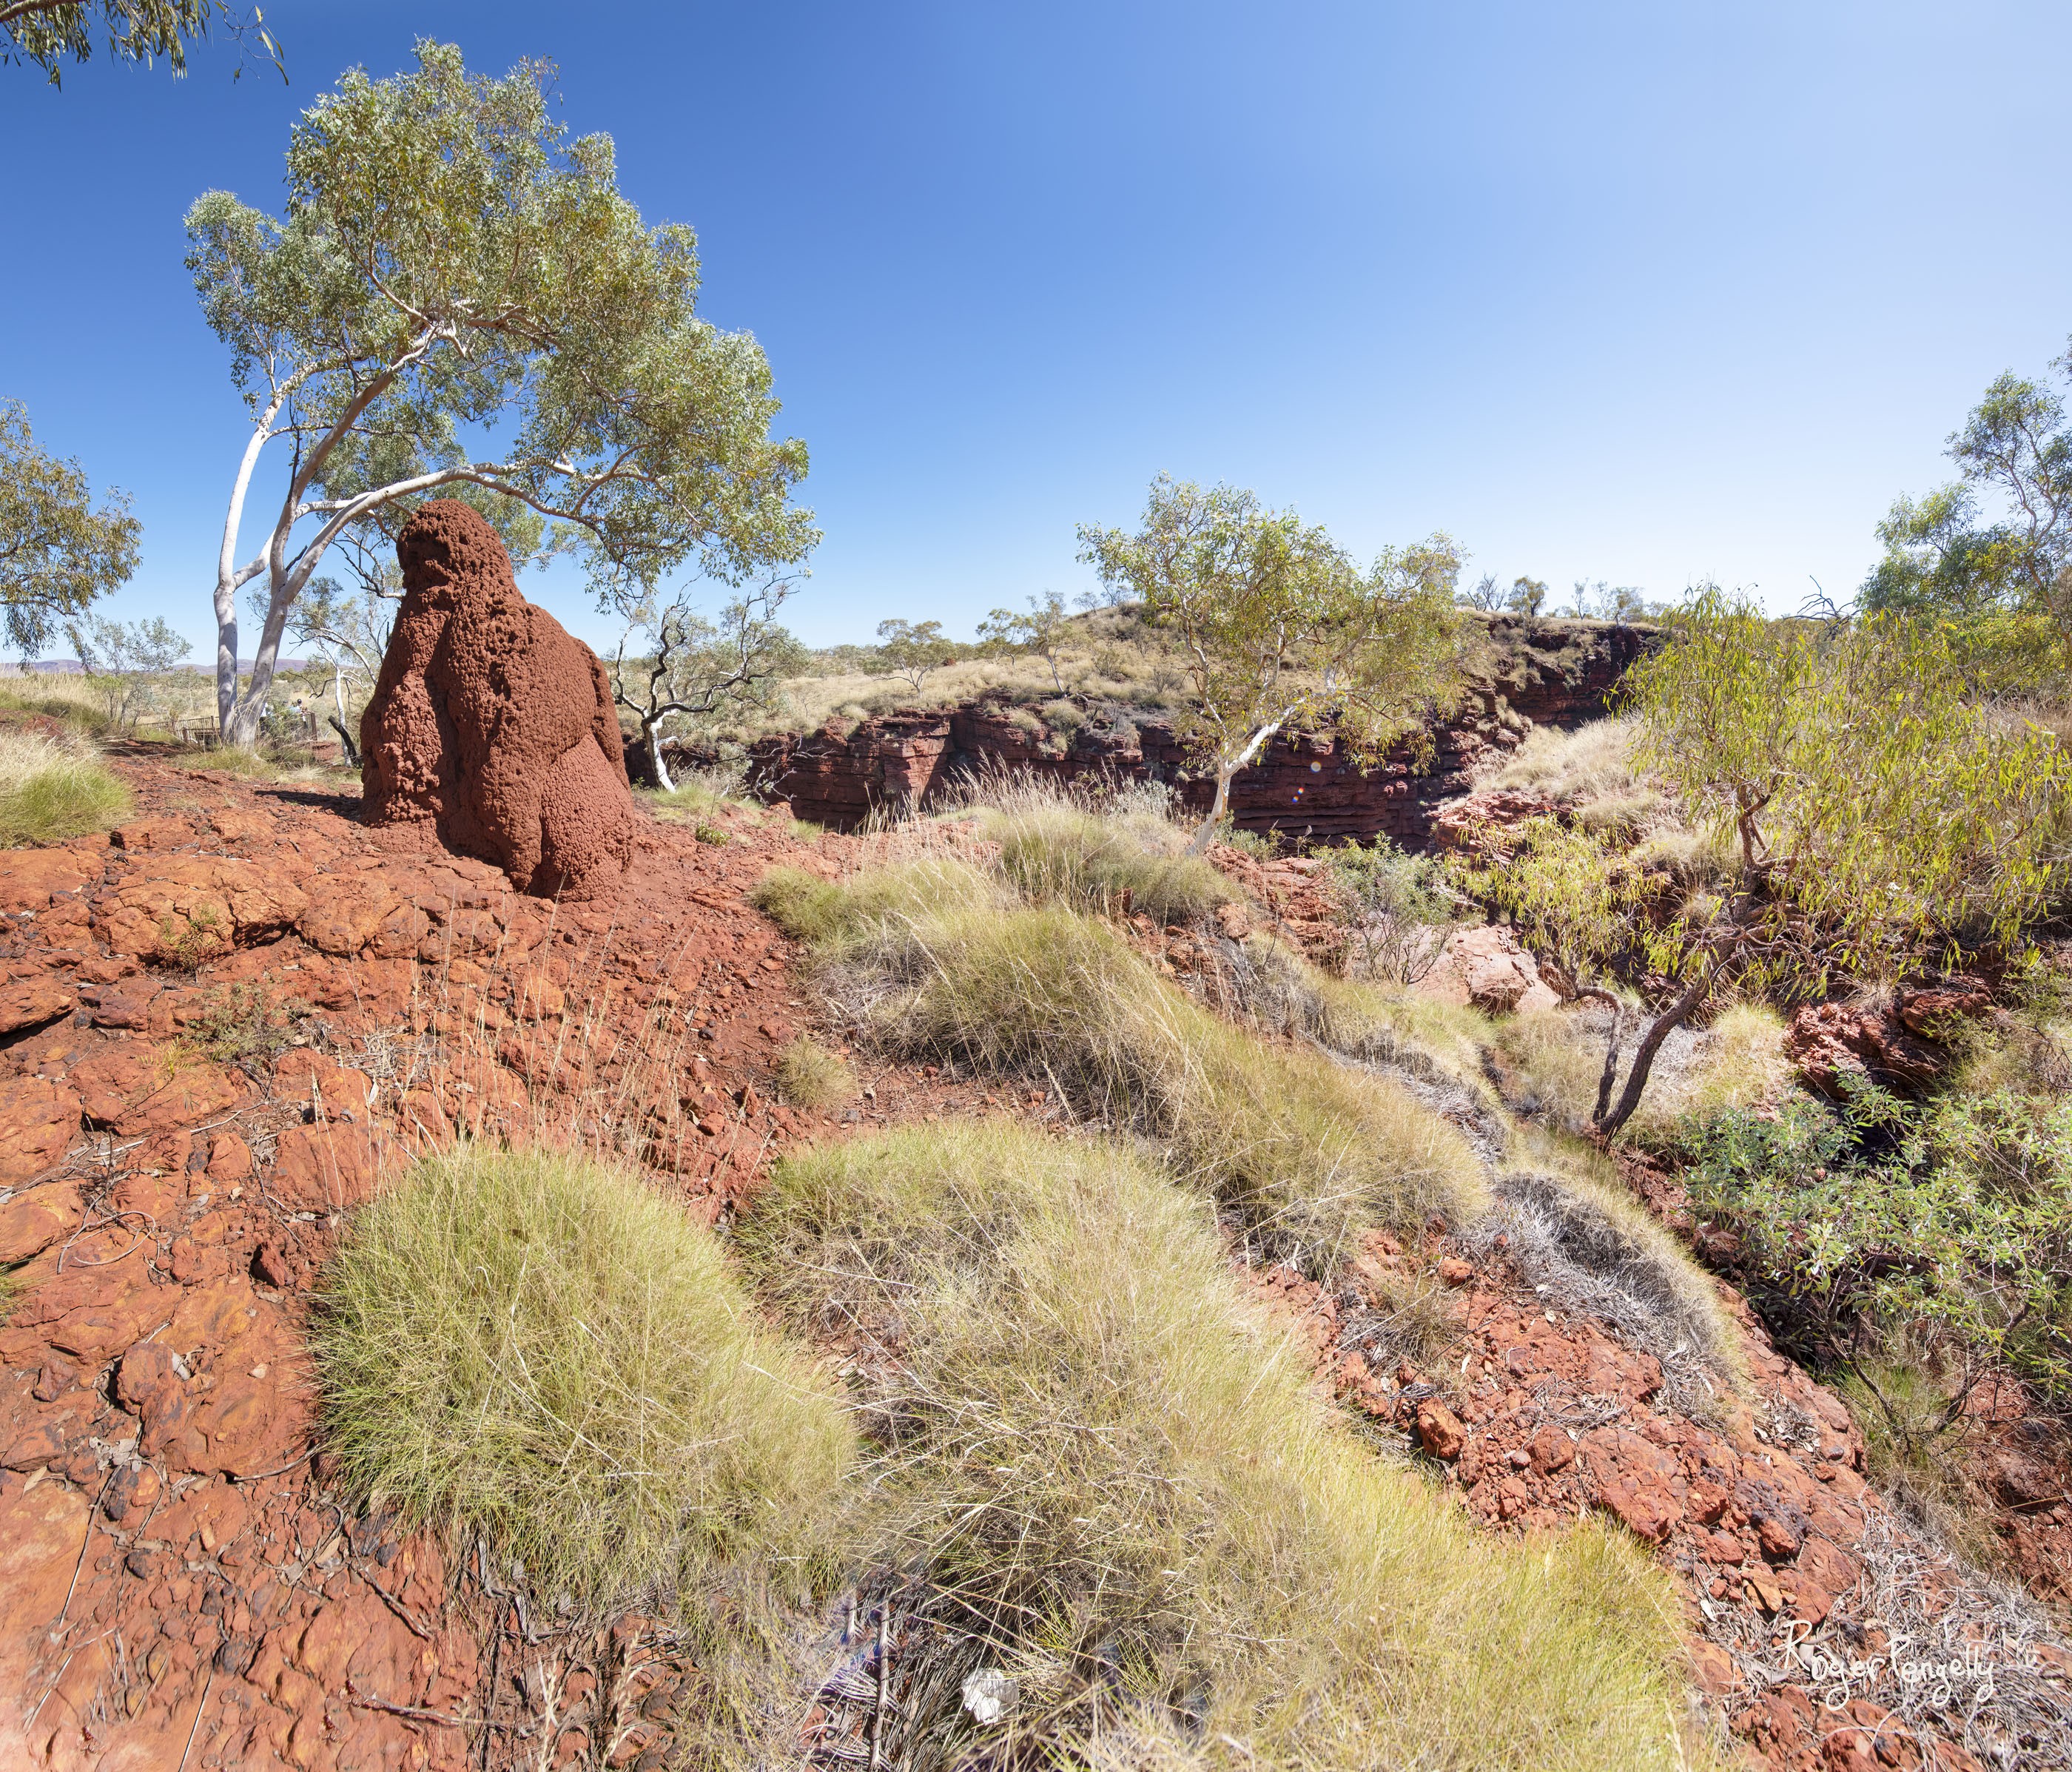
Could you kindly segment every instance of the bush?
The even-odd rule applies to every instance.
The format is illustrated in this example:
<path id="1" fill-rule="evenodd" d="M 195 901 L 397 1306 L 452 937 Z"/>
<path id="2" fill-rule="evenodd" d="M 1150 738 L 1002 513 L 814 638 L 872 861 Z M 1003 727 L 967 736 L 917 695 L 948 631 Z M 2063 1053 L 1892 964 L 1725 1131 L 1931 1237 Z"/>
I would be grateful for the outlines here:
<path id="1" fill-rule="evenodd" d="M 1329 1272 L 1370 1227 L 1421 1227 L 1432 1213 L 1456 1220 L 1482 1203 L 1481 1169 L 1460 1134 L 1389 1082 L 1263 1041 L 1223 1021 L 1164 981 L 1145 960 L 1104 925 L 1058 907 L 1002 908 L 976 870 L 938 863 L 927 869 L 863 875 L 807 920 L 825 930 L 830 985 L 868 1034 L 910 1057 L 948 1059 L 988 1072 L 1042 1079 L 1088 1113 L 1116 1125 L 1134 1125 L 1169 1141 L 1182 1174 L 1241 1215 L 1250 1234 L 1316 1272 Z"/>
<path id="2" fill-rule="evenodd" d="M 780 1055 L 776 1068 L 776 1079 L 780 1093 L 787 1102 L 808 1109 L 823 1111 L 846 1105 L 856 1098 L 859 1087 L 853 1069 L 842 1057 L 812 1039 L 802 1037 L 791 1042 Z"/>
<path id="3" fill-rule="evenodd" d="M 1728 1223 L 1737 1235 L 1753 1301 L 1786 1338 L 1812 1359 L 1853 1363 L 1882 1356 L 1895 1332 L 1927 1333 L 1959 1351 L 1967 1384 L 1995 1364 L 2009 1367 L 2048 1399 L 2072 1397 L 2072 1100 L 2035 1101 L 2008 1093 L 1947 1096 L 1923 1108 L 1902 1101 L 1873 1084 L 1847 1079 L 1840 1106 L 1794 1096 L 1774 1111 L 1732 1107 L 1691 1123 L 1684 1137 L 1693 1157 L 1684 1178 L 1696 1209 Z"/>
<path id="4" fill-rule="evenodd" d="M 726 1559 L 757 1554 L 796 1568 L 851 1457 L 851 1433 L 839 1404 L 804 1359 L 756 1326 L 712 1235 L 629 1175 L 574 1158 L 466 1147 L 431 1158 L 357 1214 L 327 1277 L 312 1329 L 327 1433 L 350 1486 L 370 1505 L 394 1507 L 411 1526 L 433 1521 L 485 1529 L 549 1602 L 565 1592 L 594 1605 L 623 1605 L 671 1590 Z"/>
<path id="5" fill-rule="evenodd" d="M 1236 1293 L 1211 1213 L 1120 1146 L 997 1124 L 910 1129 L 787 1157 L 740 1236 L 744 1256 L 775 1306 L 800 1330 L 843 1334 L 877 1444 L 877 1469 L 849 1527 L 852 1543 L 905 1576 L 889 1763 L 928 1769 L 974 1764 L 1201 1766 L 1205 1741 L 1240 1743 L 1245 1766 L 1342 1772 L 1388 1763 L 1618 1770 L 1709 1762 L 1703 1741 L 1678 1740 L 1675 1608 L 1666 1581 L 1630 1544 L 1594 1524 L 1525 1548 L 1483 1536 L 1413 1473 L 1383 1464 L 1333 1415 L 1297 1337 L 1259 1318 Z M 964 1679 L 985 1666 L 1018 1681 L 1018 1704 L 981 1741 L 959 1700 Z"/>
<path id="6" fill-rule="evenodd" d="M 117 826 L 130 816 L 134 804 L 129 791 L 86 743 L 56 740 L 14 728 L 0 727 L 0 846 L 14 847 L 56 843 Z"/>
<path id="7" fill-rule="evenodd" d="M 1330 851 L 1327 857 L 1330 883 L 1351 935 L 1353 966 L 1379 983 L 1400 986 L 1416 982 L 1436 964 L 1454 920 L 1455 896 L 1445 884 L 1442 865 L 1432 857 L 1408 856 L 1382 837 L 1370 846 L 1350 845 Z"/>

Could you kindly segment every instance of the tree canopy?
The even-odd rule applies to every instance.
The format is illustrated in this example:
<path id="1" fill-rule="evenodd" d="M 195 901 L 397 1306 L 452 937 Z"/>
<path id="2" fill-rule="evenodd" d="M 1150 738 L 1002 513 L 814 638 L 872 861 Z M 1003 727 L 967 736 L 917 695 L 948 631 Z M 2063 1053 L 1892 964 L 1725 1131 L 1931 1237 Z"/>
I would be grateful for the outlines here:
<path id="1" fill-rule="evenodd" d="M 96 510 L 88 478 L 77 462 L 60 461 L 36 446 L 24 408 L 19 402 L 0 401 L 0 608 L 4 608 L 7 643 L 25 660 L 41 653 L 64 623 L 83 615 L 97 598 L 125 582 L 137 568 L 141 525 L 130 513 L 128 495 L 113 490 Z"/>
<path id="2" fill-rule="evenodd" d="M 1282 730 L 1309 722 L 1330 729 L 1360 754 L 1375 754 L 1453 687 L 1457 643 L 1453 599 L 1462 557 L 1443 534 L 1383 555 L 1364 573 L 1322 528 L 1264 508 L 1253 494 L 1221 484 L 1207 490 L 1161 475 L 1153 485 L 1138 532 L 1081 526 L 1082 556 L 1108 584 L 1140 599 L 1149 620 L 1173 632 L 1194 694 L 1179 718 L 1181 733 L 1210 758 L 1216 785 L 1211 807 L 1194 844 L 1204 848 L 1227 811 L 1230 782 Z"/>
<path id="3" fill-rule="evenodd" d="M 92 58 L 97 23 L 111 59 L 146 64 L 163 57 L 177 78 L 185 72 L 187 43 L 205 39 L 216 23 L 249 50 L 256 47 L 286 77 L 278 45 L 264 27 L 263 14 L 256 8 L 248 15 L 232 10 L 226 0 L 0 0 L 1 62 L 40 65 L 51 85 L 60 85 L 65 62 L 85 63 Z M 242 75 L 241 60 L 232 79 Z"/>
<path id="4" fill-rule="evenodd" d="M 2012 613 L 2047 626 L 2063 667 L 2072 670 L 2072 430 L 2062 396 L 2046 384 L 2008 373 L 1998 377 L 1947 445 L 1962 478 L 1919 499 L 1899 498 L 1876 532 L 1886 552 L 1861 588 L 1864 608 L 1969 623 Z M 2050 365 L 2062 380 L 2072 384 L 2072 350 Z"/>
<path id="5" fill-rule="evenodd" d="M 1665 916 L 1654 903 L 1657 885 L 1607 856 L 1592 833 L 1542 820 L 1519 830 L 1507 857 L 1470 870 L 1474 888 L 1505 909 L 1580 988 L 1611 1005 L 1613 1028 L 1594 1120 L 1609 1137 L 1636 1108 L 1660 1042 L 1725 977 L 1756 989 L 1839 968 L 1862 978 L 1888 976 L 1919 962 L 1947 963 L 1960 947 L 1992 942 L 2008 950 L 2063 893 L 2072 853 L 2072 756 L 2049 731 L 1980 705 L 1967 689 L 1948 627 L 1886 613 L 1831 622 L 1769 619 L 1756 605 L 1707 586 L 1672 616 L 1670 643 L 1629 673 L 1622 697 L 1640 721 L 1634 759 L 1667 787 L 1689 822 L 1727 841 L 1740 865 L 1724 891 L 1697 893 Z M 1676 996 L 1651 1020 L 1617 1103 L 1612 1100 L 1622 1033 L 1618 1001 L 1589 981 L 1592 966 L 1623 950 L 1676 985 Z"/>
<path id="6" fill-rule="evenodd" d="M 290 137 L 285 213 L 275 218 L 220 191 L 203 196 L 188 215 L 189 265 L 207 320 L 226 344 L 253 424 L 228 499 L 216 590 L 219 705 L 226 733 L 244 738 L 255 727 L 290 611 L 330 547 L 355 531 L 392 528 L 428 496 L 470 496 L 519 544 L 580 553 L 601 606 L 637 610 L 663 575 L 689 565 L 726 584 L 802 557 L 818 537 L 791 493 L 808 467 L 804 444 L 771 436 L 778 409 L 764 354 L 751 335 L 721 331 L 696 313 L 699 270 L 694 234 L 684 225 L 648 226 L 616 187 L 612 142 L 600 134 L 572 141 L 548 113 L 549 68 L 527 62 L 500 80 L 470 73 L 456 47 L 422 41 L 415 70 L 380 81 L 355 70 L 306 110 Z M 258 551 L 240 563 L 238 533 L 256 468 L 277 442 L 288 457 L 286 487 Z M 237 693 L 237 590 L 263 578 L 268 603 L 249 686 Z"/>

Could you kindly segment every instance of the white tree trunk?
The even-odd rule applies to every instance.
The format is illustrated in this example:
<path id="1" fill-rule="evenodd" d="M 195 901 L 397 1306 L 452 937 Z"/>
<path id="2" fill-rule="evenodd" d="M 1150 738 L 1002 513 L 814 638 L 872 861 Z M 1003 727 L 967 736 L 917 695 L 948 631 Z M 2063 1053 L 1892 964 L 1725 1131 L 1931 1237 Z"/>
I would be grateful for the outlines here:
<path id="1" fill-rule="evenodd" d="M 218 628 L 216 669 L 219 734 L 227 738 L 236 698 L 239 628 L 236 594 L 241 584 L 255 574 L 252 569 L 239 569 L 236 561 L 236 551 L 242 513 L 253 475 L 284 397 L 279 394 L 257 418 L 240 463 L 228 508 L 220 550 L 213 606 Z"/>
<path id="2" fill-rule="evenodd" d="M 657 786 L 661 792 L 667 794 L 674 792 L 674 784 L 664 756 L 660 731 L 652 728 L 643 728 L 652 770 Z"/>

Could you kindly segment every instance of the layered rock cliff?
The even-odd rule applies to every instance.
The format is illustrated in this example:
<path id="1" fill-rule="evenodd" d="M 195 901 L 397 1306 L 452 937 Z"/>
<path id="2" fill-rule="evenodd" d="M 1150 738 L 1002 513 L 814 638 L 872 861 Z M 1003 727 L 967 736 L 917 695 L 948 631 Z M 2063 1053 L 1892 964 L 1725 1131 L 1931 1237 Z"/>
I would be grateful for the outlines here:
<path id="1" fill-rule="evenodd" d="M 1235 778 L 1231 804 L 1240 828 L 1334 841 L 1369 841 L 1380 834 L 1408 849 L 1427 845 L 1437 806 L 1462 793 L 1493 750 L 1513 749 L 1536 724 L 1570 726 L 1604 713 L 1619 678 L 1657 639 L 1652 627 L 1494 615 L 1465 693 L 1455 710 L 1365 767 L 1334 740 L 1298 733 L 1275 740 L 1258 763 Z M 1086 777 L 1170 782 L 1184 803 L 1207 810 L 1212 785 L 1195 775 L 1169 716 L 1097 702 L 1081 704 L 1084 722 L 1069 733 L 1054 730 L 1030 709 L 983 699 L 952 708 L 891 713 L 763 739 L 750 748 L 750 783 L 766 800 L 788 801 L 799 817 L 840 829 L 853 828 L 878 808 L 927 805 L 959 781 L 991 771 L 1022 771 L 1068 781 Z"/>

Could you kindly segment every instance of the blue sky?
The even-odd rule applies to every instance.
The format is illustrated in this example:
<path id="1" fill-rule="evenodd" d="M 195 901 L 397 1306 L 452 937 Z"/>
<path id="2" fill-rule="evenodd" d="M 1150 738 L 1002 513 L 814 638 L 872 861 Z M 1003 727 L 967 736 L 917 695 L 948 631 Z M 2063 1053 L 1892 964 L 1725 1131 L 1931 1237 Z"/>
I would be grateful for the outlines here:
<path id="1" fill-rule="evenodd" d="M 207 652 L 215 542 L 242 438 L 243 411 L 181 266 L 184 208 L 212 186 L 277 208 L 290 122 L 347 65 L 396 72 L 422 34 L 459 42 L 478 68 L 553 56 L 569 126 L 616 138 L 622 185 L 648 217 L 699 229 L 709 317 L 763 341 L 825 538 L 791 615 L 809 642 L 866 639 L 883 617 L 935 618 L 962 635 L 994 604 L 1086 586 L 1074 525 L 1131 520 L 1153 474 L 1240 483 L 1326 525 L 1359 553 L 1445 528 L 1482 571 L 1637 584 L 1665 597 L 1702 575 L 1758 588 L 1774 608 L 1859 582 L 1891 498 L 1943 478 L 1942 441 L 2000 370 L 2040 373 L 2072 335 L 2072 199 L 2060 156 L 2072 11 L 2061 4 L 1268 4 L 595 6 L 273 0 L 292 84 L 207 47 L 185 80 L 96 60 L 50 92 L 33 70 L 1 69 L 0 394 L 24 399 L 40 441 L 131 492 L 145 527 L 144 563 L 114 612 L 165 615 Z M 570 569 L 525 586 L 594 643 L 614 637 Z"/>

